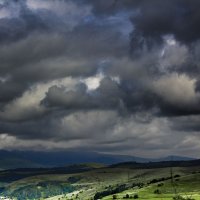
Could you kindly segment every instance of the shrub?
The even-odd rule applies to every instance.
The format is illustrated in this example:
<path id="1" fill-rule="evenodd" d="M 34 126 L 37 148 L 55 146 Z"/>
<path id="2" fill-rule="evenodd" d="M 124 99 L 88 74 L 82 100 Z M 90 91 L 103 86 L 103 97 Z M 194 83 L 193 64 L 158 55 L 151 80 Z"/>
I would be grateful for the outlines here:
<path id="1" fill-rule="evenodd" d="M 137 187 L 142 188 L 144 185 L 144 183 L 134 183 L 133 182 L 132 187 Z"/>
<path id="2" fill-rule="evenodd" d="M 129 194 L 127 194 L 122 198 L 126 199 L 130 198 Z"/>
<path id="3" fill-rule="evenodd" d="M 134 194 L 133 198 L 136 199 L 140 198 L 139 197 L 138 194 Z"/>
<path id="4" fill-rule="evenodd" d="M 157 188 L 154 192 L 154 194 L 161 194 L 161 191 L 158 189 Z"/>
<path id="5" fill-rule="evenodd" d="M 75 176 L 77 177 L 69 177 L 67 180 L 68 182 L 72 184 L 77 182 L 81 180 L 81 177 Z"/>
<path id="6" fill-rule="evenodd" d="M 124 184 L 120 185 L 118 184 L 116 188 L 111 189 L 102 191 L 101 192 L 97 192 L 94 197 L 94 200 L 96 200 L 104 197 L 109 195 L 113 195 L 117 193 L 119 193 L 127 189 L 128 187 Z"/>

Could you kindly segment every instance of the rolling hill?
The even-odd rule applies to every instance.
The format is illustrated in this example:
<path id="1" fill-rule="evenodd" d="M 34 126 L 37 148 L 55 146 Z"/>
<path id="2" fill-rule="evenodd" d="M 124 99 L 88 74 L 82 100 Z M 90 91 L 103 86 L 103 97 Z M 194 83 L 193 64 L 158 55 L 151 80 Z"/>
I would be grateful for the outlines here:
<path id="1" fill-rule="evenodd" d="M 146 199 L 155 200 L 159 199 L 168 200 L 172 200 L 174 196 L 179 195 L 181 200 L 200 200 L 200 192 L 199 188 L 200 182 L 200 160 L 194 161 L 170 161 L 150 163 L 134 163 L 136 162 L 121 163 L 106 167 L 107 166 L 100 166 L 93 163 L 91 164 L 80 164 L 59 168 L 20 169 L 1 171 L 0 174 L 0 196 L 6 196 L 21 200 L 30 199 L 30 200 L 37 199 L 55 200 L 78 199 L 88 200 L 89 199 L 98 200 L 96 199 L 110 200 L 116 197 L 115 199 L 132 199 L 138 195 L 140 200 Z M 173 191 L 175 187 L 176 192 Z"/>

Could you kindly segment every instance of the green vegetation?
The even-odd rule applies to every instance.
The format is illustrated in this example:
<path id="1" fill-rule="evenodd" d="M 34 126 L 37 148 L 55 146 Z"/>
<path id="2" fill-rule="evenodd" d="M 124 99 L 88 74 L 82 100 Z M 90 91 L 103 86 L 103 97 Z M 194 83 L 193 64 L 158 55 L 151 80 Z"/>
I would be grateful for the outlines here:
<path id="1" fill-rule="evenodd" d="M 171 173 L 172 168 L 168 167 L 150 168 L 147 167 L 141 168 L 134 167 L 126 164 L 118 166 L 97 168 L 87 171 L 80 171 L 80 168 L 77 173 L 68 173 L 64 170 L 58 169 L 54 171 L 48 169 L 44 170 L 31 170 L 1 171 L 0 174 L 0 196 L 5 196 L 12 197 L 19 200 L 32 199 L 61 200 L 71 199 L 94 200 L 100 199 L 104 200 L 121 199 L 134 199 L 143 200 L 147 199 L 152 200 L 200 200 L 200 173 L 197 166 L 195 167 L 190 166 L 186 167 L 173 167 L 173 174 Z"/>
<path id="2" fill-rule="evenodd" d="M 35 199 L 46 198 L 57 195 L 67 193 L 72 192 L 76 189 L 72 185 L 64 183 L 49 181 L 47 182 L 41 182 L 35 185 L 30 185 L 19 187 L 19 188 L 14 190 L 10 189 L 7 189 L 7 190 L 3 192 L 4 196 L 8 196 L 15 197 L 19 200 L 30 199 Z"/>

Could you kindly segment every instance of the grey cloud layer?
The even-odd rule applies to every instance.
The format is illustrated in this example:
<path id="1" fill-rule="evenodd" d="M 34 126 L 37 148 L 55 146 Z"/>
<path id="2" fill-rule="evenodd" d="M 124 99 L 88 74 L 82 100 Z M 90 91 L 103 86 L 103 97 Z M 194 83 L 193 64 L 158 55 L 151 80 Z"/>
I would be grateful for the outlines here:
<path id="1" fill-rule="evenodd" d="M 14 148 L 43 148 L 59 148 L 59 143 L 61 148 L 89 148 L 100 151 L 117 152 L 132 153 L 147 155 L 150 149 L 155 155 L 155 149 L 159 149 L 164 154 L 184 151 L 191 155 L 194 148 L 199 150 L 199 144 L 194 142 L 198 139 L 200 106 L 199 78 L 200 33 L 199 24 L 200 20 L 198 0 L 170 0 L 165 2 L 158 0 L 109 0 L 74 0 L 15 0 L 10 1 L 2 1 L 0 7 L 0 132 L 5 144 L 0 143 L 0 148 L 9 148 L 17 141 L 21 144 Z M 35 147 L 29 141 L 33 138 Z M 22 145 L 25 140 L 29 145 Z"/>

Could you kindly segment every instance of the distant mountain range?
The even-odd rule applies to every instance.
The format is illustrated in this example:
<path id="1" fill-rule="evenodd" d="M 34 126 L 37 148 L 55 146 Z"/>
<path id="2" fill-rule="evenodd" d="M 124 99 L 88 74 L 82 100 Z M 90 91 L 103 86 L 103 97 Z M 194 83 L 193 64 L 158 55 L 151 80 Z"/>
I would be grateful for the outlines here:
<path id="1" fill-rule="evenodd" d="M 99 163 L 108 165 L 125 162 L 130 162 L 145 163 L 149 162 L 172 161 L 183 161 L 194 160 L 194 158 L 185 157 L 177 156 L 170 156 L 162 158 L 154 159 L 144 158 L 131 156 L 106 154 L 93 152 L 86 152 L 70 151 L 48 152 L 26 151 L 10 151 L 0 150 L 0 169 L 4 169 L 27 168 L 31 168 L 60 167 L 73 164 L 88 163 Z"/>

